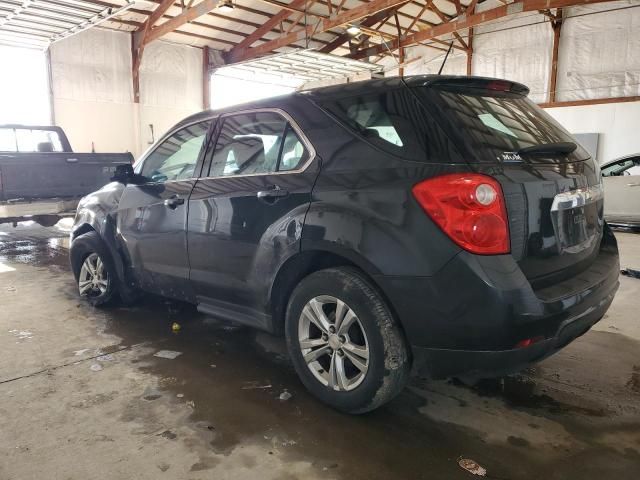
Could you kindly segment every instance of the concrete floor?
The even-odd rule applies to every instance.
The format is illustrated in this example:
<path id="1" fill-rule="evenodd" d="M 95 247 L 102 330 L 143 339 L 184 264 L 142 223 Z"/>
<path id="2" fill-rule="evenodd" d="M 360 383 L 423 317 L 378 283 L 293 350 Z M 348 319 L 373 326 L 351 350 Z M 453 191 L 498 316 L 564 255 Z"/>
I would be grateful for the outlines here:
<path id="1" fill-rule="evenodd" d="M 353 418 L 325 408 L 304 391 L 287 360 L 282 340 L 217 321 L 199 314 L 191 307 L 152 297 L 131 308 L 96 310 L 79 301 L 67 261 L 65 229 L 21 225 L 0 227 L 0 480 L 55 479 L 392 479 L 460 479 L 473 477 L 457 465 L 460 456 L 477 460 L 493 479 L 640 479 L 640 280 L 621 277 L 621 288 L 608 314 L 593 330 L 550 359 L 522 374 L 468 388 L 456 382 L 428 382 L 418 378 L 392 403 L 373 413 Z M 640 267 L 640 234 L 618 233 L 623 266 Z M 173 360 L 152 356 L 160 349 L 183 353 Z M 283 402 L 278 397 L 285 389 L 294 396 Z M 177 334 L 171 331 L 173 321 L 183 326 Z"/>

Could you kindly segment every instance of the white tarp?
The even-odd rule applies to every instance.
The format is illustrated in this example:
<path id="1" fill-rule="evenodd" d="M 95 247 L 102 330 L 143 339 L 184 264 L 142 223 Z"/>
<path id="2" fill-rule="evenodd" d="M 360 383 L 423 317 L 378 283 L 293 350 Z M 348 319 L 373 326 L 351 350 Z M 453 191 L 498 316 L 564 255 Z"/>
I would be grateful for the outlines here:
<path id="1" fill-rule="evenodd" d="M 562 26 L 559 53 L 557 93 L 557 101 L 640 95 L 640 0 L 626 0 L 565 9 L 565 20 Z M 548 99 L 553 42 L 553 32 L 548 18 L 536 12 L 524 12 L 474 28 L 472 75 L 505 78 L 523 83 L 529 87 L 533 101 L 544 102 Z M 405 68 L 405 74 L 436 73 L 445 53 L 421 46 L 407 48 L 407 59 L 422 57 Z M 466 55 L 459 50 L 455 50 L 448 60 L 443 73 L 466 74 Z M 498 0 L 490 0 L 478 5 L 478 12 L 499 6 Z M 385 59 L 387 66 L 394 63 L 392 59 Z M 395 69 L 387 73 L 391 75 L 398 74 Z M 460 32 L 464 39 L 468 36 L 466 32 Z"/>
<path id="2" fill-rule="evenodd" d="M 406 54 L 406 61 L 410 62 L 404 67 L 405 75 L 426 74 L 437 74 L 443 62 L 447 52 L 435 49 L 430 47 L 419 45 L 410 49 Z M 452 49 L 442 70 L 442 74 L 458 75 L 466 75 L 467 56 L 466 52 L 453 48 Z M 420 59 L 412 62 L 409 61 L 417 57 Z M 438 47 L 447 48 L 446 46 L 438 45 Z"/>
<path id="3" fill-rule="evenodd" d="M 55 97 L 69 100 L 84 101 L 128 103 L 132 102 L 131 59 L 131 38 L 129 33 L 109 31 L 105 29 L 93 28 L 53 44 L 50 49 L 53 90 Z"/>
<path id="4" fill-rule="evenodd" d="M 531 92 L 530 96 L 534 101 L 541 102 L 546 100 L 548 94 L 553 42 L 552 28 L 543 15 L 533 12 L 526 12 L 507 17 L 474 29 L 472 73 L 474 75 L 503 78 L 523 83 L 529 87 Z M 496 0 L 481 3 L 478 8 L 478 12 L 501 5 Z"/>
<path id="5" fill-rule="evenodd" d="M 145 150 L 152 139 L 157 139 L 171 126 L 189 114 L 202 109 L 202 49 L 160 41 L 154 42 L 146 47 L 140 71 L 140 104 L 133 103 L 131 44 L 131 34 L 97 28 L 93 28 L 51 45 L 52 85 L 56 122 L 66 130 L 75 149 L 87 151 L 93 147 L 98 151 L 132 151 L 136 156 Z M 149 126 L 153 124 L 153 137 Z"/>
<path id="6" fill-rule="evenodd" d="M 567 17 L 562 27 L 561 34 L 558 70 L 557 101 L 629 96 L 640 95 L 640 8 L 624 8 L 628 7 L 640 7 L 639 0 L 632 0 L 569 8 L 566 13 Z M 593 12 L 604 12 L 591 15 L 585 15 Z"/>
<path id="7" fill-rule="evenodd" d="M 181 109 L 202 109 L 202 49 L 157 41 L 146 46 L 144 51 L 143 60 L 140 70 L 140 99 L 142 104 L 147 105 L 173 107 Z"/>

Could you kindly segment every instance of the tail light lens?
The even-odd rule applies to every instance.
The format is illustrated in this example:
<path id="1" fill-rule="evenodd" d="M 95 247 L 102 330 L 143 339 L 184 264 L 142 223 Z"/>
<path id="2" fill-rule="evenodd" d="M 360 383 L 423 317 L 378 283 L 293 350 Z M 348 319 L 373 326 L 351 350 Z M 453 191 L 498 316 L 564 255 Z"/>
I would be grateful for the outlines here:
<path id="1" fill-rule="evenodd" d="M 488 255 L 509 253 L 510 249 L 508 222 L 503 193 L 499 183 L 494 179 L 486 175 L 471 173 L 469 174 L 447 174 L 422 181 L 413 187 L 412 192 L 417 201 L 433 221 L 459 246 L 472 253 Z"/>

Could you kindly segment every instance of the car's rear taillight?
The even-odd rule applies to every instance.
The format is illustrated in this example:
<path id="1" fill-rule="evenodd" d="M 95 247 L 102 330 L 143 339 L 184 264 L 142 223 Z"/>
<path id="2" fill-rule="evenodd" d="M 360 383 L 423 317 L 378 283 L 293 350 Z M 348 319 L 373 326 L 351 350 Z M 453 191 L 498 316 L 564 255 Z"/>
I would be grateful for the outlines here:
<path id="1" fill-rule="evenodd" d="M 502 189 L 496 180 L 486 175 L 471 173 L 456 173 L 443 175 L 422 181 L 413 187 L 412 192 L 417 201 L 429 216 L 454 242 L 469 252 L 486 255 L 493 254 L 508 254 L 510 249 L 508 221 Z"/>

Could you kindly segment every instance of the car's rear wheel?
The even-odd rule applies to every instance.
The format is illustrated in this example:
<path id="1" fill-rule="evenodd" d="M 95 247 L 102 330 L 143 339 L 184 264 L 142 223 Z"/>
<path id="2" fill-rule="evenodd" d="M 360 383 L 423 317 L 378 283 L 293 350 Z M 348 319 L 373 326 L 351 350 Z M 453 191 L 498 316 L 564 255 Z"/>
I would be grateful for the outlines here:
<path id="1" fill-rule="evenodd" d="M 403 389 L 408 378 L 410 363 L 408 351 L 403 334 L 387 305 L 374 286 L 355 268 L 341 267 L 315 272 L 304 279 L 293 292 L 290 298 L 286 316 L 286 332 L 288 348 L 297 372 L 306 388 L 319 399 L 337 409 L 350 413 L 362 413 L 372 410 L 389 401 Z"/>
<path id="2" fill-rule="evenodd" d="M 74 240 L 71 247 L 71 261 L 80 296 L 96 307 L 107 304 L 111 301 L 116 293 L 116 278 L 111 259 L 102 241 L 96 232 L 88 232 Z"/>

